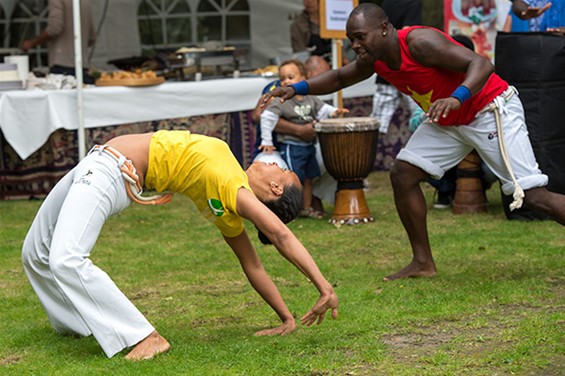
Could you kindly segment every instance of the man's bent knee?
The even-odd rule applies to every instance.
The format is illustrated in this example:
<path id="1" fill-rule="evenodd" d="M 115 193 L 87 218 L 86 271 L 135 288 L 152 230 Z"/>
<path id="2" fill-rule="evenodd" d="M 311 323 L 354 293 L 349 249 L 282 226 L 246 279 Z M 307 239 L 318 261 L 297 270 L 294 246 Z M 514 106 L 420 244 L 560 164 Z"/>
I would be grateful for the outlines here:
<path id="1" fill-rule="evenodd" d="M 427 178 L 428 174 L 419 168 L 404 161 L 396 160 L 392 166 L 390 172 L 390 179 L 393 186 L 412 185 L 417 184 Z"/>

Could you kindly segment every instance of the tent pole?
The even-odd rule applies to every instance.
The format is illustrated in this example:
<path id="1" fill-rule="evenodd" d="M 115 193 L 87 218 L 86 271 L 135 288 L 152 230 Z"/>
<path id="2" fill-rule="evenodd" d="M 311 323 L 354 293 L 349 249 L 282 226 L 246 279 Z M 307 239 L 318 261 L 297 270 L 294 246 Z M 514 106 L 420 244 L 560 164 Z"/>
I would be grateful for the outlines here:
<path id="1" fill-rule="evenodd" d="M 332 56 L 332 69 L 340 69 L 342 66 L 342 55 L 343 41 L 338 38 L 331 38 Z M 343 107 L 343 95 L 342 90 L 338 90 L 332 94 L 332 98 L 333 106 L 341 108 Z"/>
<path id="2" fill-rule="evenodd" d="M 75 74 L 77 85 L 76 89 L 77 93 L 77 104 L 78 132 L 78 146 L 79 160 L 83 159 L 86 154 L 86 145 L 84 124 L 83 101 L 83 86 L 82 53 L 82 40 L 80 12 L 80 0 L 73 0 L 73 20 L 74 40 L 75 62 Z"/>

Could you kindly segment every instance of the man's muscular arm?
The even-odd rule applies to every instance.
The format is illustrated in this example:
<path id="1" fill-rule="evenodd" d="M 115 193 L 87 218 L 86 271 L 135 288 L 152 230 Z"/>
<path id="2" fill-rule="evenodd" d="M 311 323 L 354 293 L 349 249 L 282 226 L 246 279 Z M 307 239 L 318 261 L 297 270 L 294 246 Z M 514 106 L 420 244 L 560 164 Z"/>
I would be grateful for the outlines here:
<path id="1" fill-rule="evenodd" d="M 461 84 L 467 88 L 471 95 L 479 91 L 487 81 L 490 76 L 494 71 L 494 66 L 485 58 L 464 47 L 458 45 L 451 42 L 442 34 L 436 31 L 429 29 L 418 29 L 410 33 L 407 40 L 410 51 L 416 61 L 425 66 L 432 67 L 436 67 L 461 73 L 465 73 L 465 78 Z M 431 105 L 427 113 L 432 121 L 437 122 L 441 116 L 446 117 L 451 110 L 456 110 L 460 108 L 461 102 L 456 98 L 450 95 L 450 97 L 438 99 Z"/>

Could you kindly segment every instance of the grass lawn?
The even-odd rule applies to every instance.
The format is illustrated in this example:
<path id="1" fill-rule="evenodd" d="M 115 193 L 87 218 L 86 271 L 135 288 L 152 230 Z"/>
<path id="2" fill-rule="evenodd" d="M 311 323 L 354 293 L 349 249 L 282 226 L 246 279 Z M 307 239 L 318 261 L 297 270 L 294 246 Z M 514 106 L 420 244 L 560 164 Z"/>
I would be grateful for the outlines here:
<path id="1" fill-rule="evenodd" d="M 107 273 L 172 345 L 170 352 L 145 362 L 127 362 L 121 353 L 108 360 L 94 339 L 62 336 L 54 332 L 23 271 L 20 260 L 21 244 L 41 201 L 0 201 L 0 375 L 13 375 L 423 375 L 565 375 L 565 230 L 553 221 L 509 221 L 504 217 L 498 185 L 488 191 L 489 213 L 454 216 L 450 210 L 429 210 L 428 228 L 439 275 L 433 278 L 383 282 L 381 278 L 398 270 L 410 261 L 409 243 L 396 213 L 387 173 L 377 172 L 370 174 L 370 190 L 365 194 L 376 222 L 364 225 L 335 227 L 322 220 L 298 219 L 289 225 L 311 253 L 328 280 L 335 286 L 340 302 L 338 321 L 328 317 L 320 326 L 300 327 L 293 334 L 283 337 L 254 337 L 253 332 L 278 324 L 278 318 L 247 282 L 236 259 L 213 225 L 204 221 L 189 200 L 179 195 L 166 207 L 143 207 L 135 204 L 106 223 L 91 259 Z M 271 246 L 259 246 L 253 226 L 247 228 L 267 269 L 292 311 L 299 318 L 316 302 L 317 290 L 288 262 Z M 431 206 L 433 190 L 424 183 L 425 196 Z"/>

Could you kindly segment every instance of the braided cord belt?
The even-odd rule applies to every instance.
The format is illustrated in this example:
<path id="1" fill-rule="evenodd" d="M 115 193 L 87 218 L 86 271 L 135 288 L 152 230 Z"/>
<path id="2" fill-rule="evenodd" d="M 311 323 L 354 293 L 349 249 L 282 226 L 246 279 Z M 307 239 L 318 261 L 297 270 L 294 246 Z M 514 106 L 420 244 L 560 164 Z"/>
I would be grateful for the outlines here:
<path id="1" fill-rule="evenodd" d="M 510 163 L 504 139 L 504 134 L 502 124 L 502 114 L 505 110 L 503 101 L 508 102 L 516 92 L 514 87 L 510 86 L 504 93 L 496 98 L 486 107 L 479 112 L 482 113 L 489 111 L 494 112 L 498 136 L 498 140 L 499 146 L 503 160 L 512 180 L 515 189 L 513 195 L 513 201 L 509 206 L 511 211 L 521 208 L 525 195 L 523 190 L 518 183 Z"/>
<path id="2" fill-rule="evenodd" d="M 126 159 L 120 152 L 108 145 L 96 145 L 90 150 L 89 154 L 95 151 L 101 153 L 103 152 L 115 159 L 122 173 L 124 180 L 126 190 L 129 197 L 136 203 L 144 205 L 163 205 L 168 203 L 172 199 L 173 193 L 167 193 L 157 194 L 150 196 L 143 196 L 143 189 L 140 183 L 139 177 L 133 164 L 130 160 Z"/>

